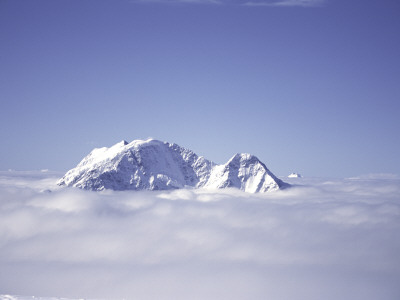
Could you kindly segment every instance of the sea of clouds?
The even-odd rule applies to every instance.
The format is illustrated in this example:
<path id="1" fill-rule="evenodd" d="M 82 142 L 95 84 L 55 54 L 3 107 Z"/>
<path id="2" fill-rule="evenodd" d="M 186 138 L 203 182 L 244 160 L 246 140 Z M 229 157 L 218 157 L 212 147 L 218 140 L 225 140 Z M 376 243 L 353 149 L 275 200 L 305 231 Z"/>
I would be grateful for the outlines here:
<path id="1" fill-rule="evenodd" d="M 295 184 L 291 189 L 265 194 L 250 194 L 235 190 L 182 190 L 151 192 L 93 192 L 55 186 L 55 180 L 63 174 L 48 172 L 10 172 L 0 172 L 0 294 L 51 296 L 77 298 L 127 299 L 303 299 L 307 300 L 368 299 L 400 299 L 400 178 L 392 175 L 371 175 L 345 179 L 292 178 L 284 180 Z"/>

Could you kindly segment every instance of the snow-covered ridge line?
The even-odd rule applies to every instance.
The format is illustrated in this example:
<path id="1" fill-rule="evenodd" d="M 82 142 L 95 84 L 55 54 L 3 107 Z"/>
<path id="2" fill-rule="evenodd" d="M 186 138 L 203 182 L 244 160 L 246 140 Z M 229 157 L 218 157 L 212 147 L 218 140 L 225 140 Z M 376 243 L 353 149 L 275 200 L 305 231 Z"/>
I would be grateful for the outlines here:
<path id="1" fill-rule="evenodd" d="M 218 165 L 196 154 L 192 151 L 173 143 L 163 142 L 153 139 L 146 140 L 135 140 L 130 143 L 122 141 L 110 147 L 97 148 L 91 151 L 75 168 L 70 170 L 58 181 L 59 185 L 76 187 L 89 190 L 102 190 L 106 189 L 119 190 L 160 190 L 184 188 L 207 188 L 214 189 L 234 187 L 251 193 L 273 191 L 289 186 L 278 178 L 255 156 L 243 153 L 234 155 L 226 164 Z"/>

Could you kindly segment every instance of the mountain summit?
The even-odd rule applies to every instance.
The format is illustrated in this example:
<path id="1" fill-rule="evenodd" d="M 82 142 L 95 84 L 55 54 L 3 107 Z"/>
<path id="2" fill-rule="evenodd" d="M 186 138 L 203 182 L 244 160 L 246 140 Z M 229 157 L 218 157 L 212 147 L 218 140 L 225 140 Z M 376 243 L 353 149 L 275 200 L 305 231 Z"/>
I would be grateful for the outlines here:
<path id="1" fill-rule="evenodd" d="M 105 147 L 92 150 L 75 168 L 70 170 L 56 184 L 63 186 L 71 186 L 89 190 L 102 190 L 106 189 L 119 190 L 163 190 L 189 187 L 200 188 L 223 188 L 232 187 L 253 193 L 277 190 L 289 186 L 273 175 L 257 157 L 249 154 L 235 154 L 225 165 L 218 165 L 189 150 L 172 143 L 164 142 L 153 139 L 146 140 L 135 140 L 130 143 L 122 141 L 109 148 Z"/>

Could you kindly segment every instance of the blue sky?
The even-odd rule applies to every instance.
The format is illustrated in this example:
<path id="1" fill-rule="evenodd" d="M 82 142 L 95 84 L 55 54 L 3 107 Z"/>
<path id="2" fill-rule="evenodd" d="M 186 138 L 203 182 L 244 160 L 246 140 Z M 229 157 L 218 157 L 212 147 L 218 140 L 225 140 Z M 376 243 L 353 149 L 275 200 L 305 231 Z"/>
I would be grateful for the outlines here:
<path id="1" fill-rule="evenodd" d="M 130 141 L 150 137 L 177 143 L 222 164 L 237 152 L 247 152 L 257 155 L 276 175 L 286 175 L 295 170 L 307 176 L 326 176 L 343 177 L 369 173 L 399 173 L 400 165 L 399 119 L 400 97 L 400 1 L 343 0 L 311 1 L 302 0 L 268 1 L 151 1 L 99 0 L 65 1 L 22 1 L 0 0 L 0 140 L 0 170 L 14 169 L 21 170 L 46 169 L 65 171 L 73 167 L 94 147 L 110 146 L 123 139 Z"/>

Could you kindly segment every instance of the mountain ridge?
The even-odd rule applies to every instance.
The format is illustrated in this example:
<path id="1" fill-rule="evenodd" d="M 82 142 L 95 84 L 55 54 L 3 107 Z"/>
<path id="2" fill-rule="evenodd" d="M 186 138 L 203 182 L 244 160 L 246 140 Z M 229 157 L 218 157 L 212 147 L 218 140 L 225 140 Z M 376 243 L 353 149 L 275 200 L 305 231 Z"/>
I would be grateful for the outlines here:
<path id="1" fill-rule="evenodd" d="M 185 188 L 213 188 L 217 189 L 231 187 L 237 188 L 252 193 L 278 190 L 289 186 L 274 175 L 256 156 L 245 153 L 237 153 L 225 164 L 219 165 L 189 150 L 174 143 L 163 142 L 155 139 L 135 140 L 129 143 L 124 140 L 110 147 L 95 148 L 74 168 L 68 171 L 56 184 L 63 186 L 71 186 L 89 190 L 102 190 L 106 189 L 119 190 L 161 190 Z"/>

